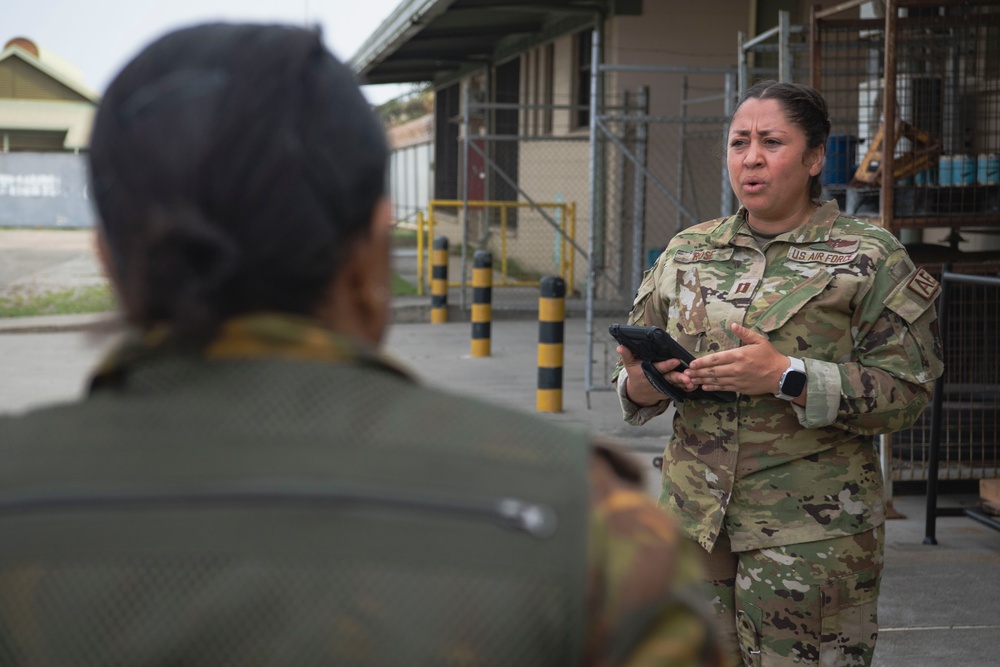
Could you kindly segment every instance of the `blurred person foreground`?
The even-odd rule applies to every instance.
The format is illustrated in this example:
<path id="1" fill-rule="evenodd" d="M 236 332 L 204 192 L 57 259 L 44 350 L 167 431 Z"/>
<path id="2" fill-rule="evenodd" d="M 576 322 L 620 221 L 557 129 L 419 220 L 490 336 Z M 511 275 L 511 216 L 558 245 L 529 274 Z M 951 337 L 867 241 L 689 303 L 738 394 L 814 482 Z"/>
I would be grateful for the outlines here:
<path id="1" fill-rule="evenodd" d="M 112 82 L 97 113 L 90 155 L 92 188 L 100 219 L 98 248 L 132 333 L 99 364 L 83 400 L 0 419 L 0 662 L 5 665 L 438 664 L 523 665 L 718 664 L 718 652 L 696 593 L 697 564 L 670 522 L 643 493 L 637 468 L 613 444 L 535 417 L 424 387 L 380 350 L 390 314 L 389 206 L 384 194 L 387 152 L 383 133 L 349 70 L 324 49 L 317 33 L 292 27 L 215 24 L 168 33 L 141 52 Z"/>

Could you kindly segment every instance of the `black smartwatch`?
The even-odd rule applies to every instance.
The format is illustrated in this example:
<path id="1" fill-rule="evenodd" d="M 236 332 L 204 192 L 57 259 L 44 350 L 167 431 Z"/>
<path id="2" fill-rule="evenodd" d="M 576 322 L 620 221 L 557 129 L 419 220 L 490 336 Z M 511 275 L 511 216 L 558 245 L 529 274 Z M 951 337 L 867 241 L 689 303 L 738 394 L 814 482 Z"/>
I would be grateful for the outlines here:
<path id="1" fill-rule="evenodd" d="M 785 370 L 781 377 L 779 382 L 778 391 L 775 396 L 784 400 L 790 401 L 802 395 L 803 391 L 805 390 L 807 378 L 805 370 L 804 362 L 800 359 L 793 357 L 789 357 L 790 364 L 788 369 Z"/>

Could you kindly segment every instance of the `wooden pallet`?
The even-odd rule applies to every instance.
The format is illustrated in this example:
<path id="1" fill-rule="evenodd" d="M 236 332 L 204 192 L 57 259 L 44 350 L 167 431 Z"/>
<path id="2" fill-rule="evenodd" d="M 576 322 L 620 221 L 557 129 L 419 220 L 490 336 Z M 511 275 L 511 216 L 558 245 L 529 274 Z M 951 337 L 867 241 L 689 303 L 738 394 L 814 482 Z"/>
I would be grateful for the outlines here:
<path id="1" fill-rule="evenodd" d="M 896 124 L 896 141 L 904 137 L 910 140 L 913 146 L 911 151 L 895 157 L 893 169 L 893 180 L 897 181 L 935 166 L 941 151 L 941 142 L 933 139 L 929 133 L 913 126 L 899 119 Z M 881 185 L 884 135 L 884 124 L 878 130 L 854 175 L 850 185 L 857 187 L 872 187 Z"/>
<path id="2" fill-rule="evenodd" d="M 994 478 L 990 479 L 980 479 L 980 495 L 981 505 L 984 510 L 994 515 L 1000 515 L 1000 478 Z"/>

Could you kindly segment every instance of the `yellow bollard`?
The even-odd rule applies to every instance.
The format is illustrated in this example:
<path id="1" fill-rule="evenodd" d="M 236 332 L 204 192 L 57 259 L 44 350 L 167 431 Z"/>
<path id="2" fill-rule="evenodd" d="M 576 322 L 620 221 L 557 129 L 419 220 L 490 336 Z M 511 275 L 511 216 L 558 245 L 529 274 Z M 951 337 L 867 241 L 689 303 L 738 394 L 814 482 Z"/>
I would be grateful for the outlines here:
<path id="1" fill-rule="evenodd" d="M 431 324 L 446 323 L 448 319 L 447 307 L 448 275 L 448 238 L 443 235 L 434 239 L 432 255 L 431 308 Z"/>
<path id="2" fill-rule="evenodd" d="M 541 412 L 562 412 L 565 302 L 566 282 L 557 276 L 547 276 L 541 280 L 539 306 L 539 325 L 537 410 Z"/>
<path id="3" fill-rule="evenodd" d="M 485 250 L 478 250 L 474 255 L 474 266 L 472 275 L 473 295 L 472 312 L 471 357 L 487 357 L 491 355 L 491 308 L 492 286 L 492 256 L 490 252 Z"/>
<path id="4" fill-rule="evenodd" d="M 422 211 L 417 211 L 417 282 L 416 286 L 418 295 L 423 296 L 425 292 L 424 255 L 425 223 Z"/>

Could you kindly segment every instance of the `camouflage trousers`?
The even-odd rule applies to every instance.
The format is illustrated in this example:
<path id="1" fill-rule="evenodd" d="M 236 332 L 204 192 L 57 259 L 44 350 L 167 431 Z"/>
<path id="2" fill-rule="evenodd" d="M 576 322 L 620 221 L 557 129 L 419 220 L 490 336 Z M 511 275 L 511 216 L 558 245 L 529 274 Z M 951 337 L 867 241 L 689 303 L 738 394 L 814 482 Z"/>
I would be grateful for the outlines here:
<path id="1" fill-rule="evenodd" d="M 727 535 L 723 532 L 710 555 L 704 552 L 712 602 L 718 617 L 719 629 L 730 655 L 730 664 L 751 667 L 782 667 L 786 665 L 817 665 L 823 667 L 858 667 L 870 665 L 877 636 L 877 601 L 883 564 L 884 525 L 864 533 L 801 544 L 733 553 Z"/>

